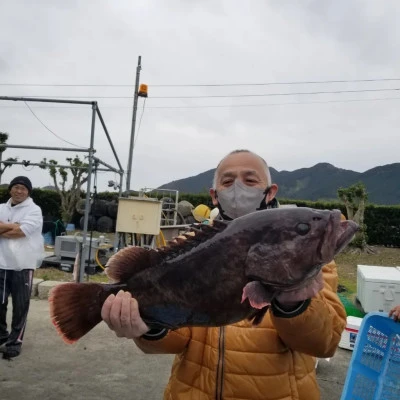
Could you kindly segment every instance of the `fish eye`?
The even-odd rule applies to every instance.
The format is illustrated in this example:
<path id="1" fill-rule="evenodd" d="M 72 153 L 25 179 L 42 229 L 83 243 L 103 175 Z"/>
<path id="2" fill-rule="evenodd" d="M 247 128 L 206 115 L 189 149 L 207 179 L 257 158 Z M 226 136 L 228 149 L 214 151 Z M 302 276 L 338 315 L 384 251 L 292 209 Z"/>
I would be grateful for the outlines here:
<path id="1" fill-rule="evenodd" d="M 296 229 L 295 227 L 297 233 L 300 235 L 306 235 L 310 230 L 310 225 L 306 223 L 299 223 L 298 225 L 297 223 Z"/>

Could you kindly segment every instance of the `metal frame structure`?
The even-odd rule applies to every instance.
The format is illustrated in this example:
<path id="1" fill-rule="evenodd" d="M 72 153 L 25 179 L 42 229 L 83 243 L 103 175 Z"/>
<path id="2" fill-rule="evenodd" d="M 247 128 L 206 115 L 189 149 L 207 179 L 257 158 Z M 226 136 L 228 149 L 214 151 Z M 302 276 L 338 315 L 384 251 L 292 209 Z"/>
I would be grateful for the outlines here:
<path id="1" fill-rule="evenodd" d="M 120 176 L 119 196 L 121 197 L 122 193 L 122 189 L 124 172 L 102 116 L 100 110 L 96 101 L 60 100 L 61 99 L 42 98 L 16 97 L 0 96 L 0 100 L 5 101 L 43 102 L 46 103 L 62 103 L 73 104 L 90 105 L 92 109 L 92 116 L 89 148 L 73 148 L 53 147 L 31 146 L 0 144 L 0 147 L 39 150 L 68 151 L 88 153 L 88 174 L 86 195 L 85 204 L 85 210 L 89 210 L 90 200 L 90 192 L 92 181 L 93 170 L 108 171 L 118 173 Z M 98 158 L 94 156 L 95 152 L 94 146 L 95 128 L 96 115 L 97 115 L 105 133 L 119 169 L 113 167 Z M 84 217 L 84 226 L 82 236 L 82 249 L 87 245 L 87 240 L 89 213 L 85 212 Z M 83 257 L 80 257 L 80 266 L 77 278 L 77 282 L 83 282 L 84 278 L 85 264 Z M 42 163 L 29 163 L 29 166 L 47 166 L 50 164 Z M 85 168 L 59 165 L 59 167 L 74 169 Z M 13 162 L 5 161 L 9 164 L 15 164 L 26 165 L 22 162 Z M 107 168 L 93 168 L 97 164 L 100 164 Z M 0 160 L 0 164 L 6 162 Z"/>
<path id="2" fill-rule="evenodd" d="M 162 208 L 161 213 L 162 211 L 162 216 L 161 221 L 163 226 L 168 225 L 177 225 L 178 204 L 179 196 L 179 191 L 174 189 L 162 189 L 150 188 L 144 187 L 139 192 L 139 197 L 148 196 L 146 197 L 151 197 L 155 195 L 155 197 L 159 197 L 159 192 L 163 192 L 169 195 L 174 202 L 173 208 Z M 172 218 L 168 218 L 172 214 Z"/>

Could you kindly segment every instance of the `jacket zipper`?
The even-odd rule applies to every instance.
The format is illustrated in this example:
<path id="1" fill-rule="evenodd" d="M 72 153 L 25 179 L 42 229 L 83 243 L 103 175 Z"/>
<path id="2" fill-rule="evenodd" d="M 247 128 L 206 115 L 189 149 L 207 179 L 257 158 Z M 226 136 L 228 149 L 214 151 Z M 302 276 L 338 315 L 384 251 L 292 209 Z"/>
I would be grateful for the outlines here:
<path id="1" fill-rule="evenodd" d="M 224 363 L 225 343 L 225 327 L 220 327 L 219 334 L 218 361 L 217 365 L 216 386 L 216 400 L 222 400 L 223 388 Z"/>

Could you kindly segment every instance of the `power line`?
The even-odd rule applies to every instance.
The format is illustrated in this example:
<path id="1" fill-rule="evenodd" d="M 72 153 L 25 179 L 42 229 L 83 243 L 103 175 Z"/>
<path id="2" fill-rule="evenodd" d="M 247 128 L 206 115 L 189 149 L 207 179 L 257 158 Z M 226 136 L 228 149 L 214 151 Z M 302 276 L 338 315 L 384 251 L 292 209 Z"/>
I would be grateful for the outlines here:
<path id="1" fill-rule="evenodd" d="M 182 106 L 155 106 L 145 107 L 148 109 L 183 109 L 190 108 L 194 109 L 199 108 L 214 108 L 257 107 L 274 106 L 297 105 L 322 104 L 337 103 L 365 102 L 377 101 L 400 100 L 400 97 L 386 97 L 382 98 L 358 99 L 336 100 L 319 101 L 299 102 L 269 103 L 252 104 L 208 105 Z M 47 109 L 51 109 L 55 110 L 60 109 L 77 109 L 84 110 L 84 107 L 74 106 L 59 106 L 55 107 L 49 106 L 37 106 L 34 108 Z M 117 109 L 131 109 L 131 106 L 102 106 L 102 108 Z M 2 108 L 14 108 L 16 109 L 24 107 L 19 106 L 0 106 L 0 110 Z"/>
<path id="2" fill-rule="evenodd" d="M 81 146 L 79 146 L 66 140 L 59 136 L 55 133 L 42 122 L 39 118 L 33 111 L 29 105 L 24 101 L 25 104 L 36 119 L 51 133 L 56 137 L 64 142 L 79 148 L 84 148 Z"/>
<path id="3" fill-rule="evenodd" d="M 297 105 L 319 104 L 338 103 L 365 102 L 377 101 L 400 100 L 400 97 L 386 97 L 382 98 L 358 99 L 336 100 L 319 101 L 301 102 L 268 103 L 253 104 L 217 105 L 206 105 L 184 106 L 155 106 L 145 107 L 148 109 L 177 109 L 194 108 L 192 109 L 201 108 L 219 108 L 242 107 L 255 107 L 274 106 Z M 35 109 L 51 109 L 55 110 L 60 109 L 76 109 L 85 110 L 86 108 L 78 106 L 36 106 Z M 102 108 L 117 109 L 131 109 L 131 106 L 102 106 Z M 2 108 L 14 108 L 16 109 L 24 107 L 19 106 L 0 106 L 0 110 Z"/>
<path id="4" fill-rule="evenodd" d="M 151 87 L 211 87 L 244 86 L 260 86 L 283 85 L 315 84 L 351 83 L 383 82 L 400 81 L 400 78 L 375 78 L 373 79 L 361 79 L 339 80 L 304 81 L 269 82 L 262 83 L 258 82 L 248 83 L 234 83 L 212 84 L 150 84 Z M 52 84 L 30 83 L 8 83 L 2 82 L 0 86 L 14 86 L 37 87 L 128 87 L 133 88 L 134 84 Z"/>
<path id="5" fill-rule="evenodd" d="M 139 121 L 138 128 L 136 132 L 136 137 L 134 139 L 134 148 L 138 139 L 141 125 L 142 119 L 145 109 L 146 98 L 144 98 L 143 106 L 141 114 Z"/>
<path id="6" fill-rule="evenodd" d="M 232 108 L 241 107 L 259 107 L 274 106 L 297 105 L 324 104 L 333 103 L 340 103 L 363 102 L 373 101 L 394 100 L 400 100 L 400 97 L 394 97 L 390 98 L 385 98 L 363 99 L 359 99 L 337 100 L 319 101 L 301 102 L 296 102 L 274 103 L 252 104 L 228 105 L 211 105 L 189 106 L 160 106 L 146 107 L 152 109 L 175 109 L 198 108 L 227 108 L 234 107 Z"/>
<path id="7" fill-rule="evenodd" d="M 207 95 L 185 96 L 155 96 L 151 99 L 181 99 L 204 98 L 224 98 L 259 97 L 286 96 L 299 95 L 309 95 L 330 94 L 353 93 L 373 92 L 390 91 L 399 91 L 400 88 L 383 88 L 381 89 L 371 89 L 349 90 L 327 91 L 303 92 L 277 93 L 257 94 L 249 94 L 227 95 Z"/>
<path id="8" fill-rule="evenodd" d="M 370 89 L 348 90 L 326 91 L 304 92 L 275 93 L 257 94 L 248 94 L 226 95 L 205 95 L 183 96 L 154 96 L 148 98 L 155 99 L 187 99 L 210 98 L 232 98 L 255 97 L 291 96 L 310 95 L 331 94 L 354 93 L 381 92 L 388 91 L 400 91 L 400 88 L 381 88 L 377 89 Z M 52 96 L 54 98 L 59 99 L 78 99 L 76 98 L 85 99 L 89 98 L 104 99 L 131 99 L 133 96 Z M 34 98 L 47 98 L 51 96 L 28 96 Z"/>
<path id="9" fill-rule="evenodd" d="M 400 78 L 378 78 L 376 79 L 370 79 L 336 80 L 308 81 L 298 81 L 276 82 L 254 83 L 238 83 L 216 84 L 170 84 L 150 85 L 148 86 L 157 87 L 214 87 L 237 86 L 261 86 L 284 85 L 290 85 L 313 84 L 323 84 L 346 83 L 364 83 L 369 82 L 400 81 Z"/>
<path id="10" fill-rule="evenodd" d="M 130 87 L 134 88 L 134 85 L 130 84 L 50 84 L 28 83 L 0 83 L 0 86 L 15 86 L 36 87 Z"/>

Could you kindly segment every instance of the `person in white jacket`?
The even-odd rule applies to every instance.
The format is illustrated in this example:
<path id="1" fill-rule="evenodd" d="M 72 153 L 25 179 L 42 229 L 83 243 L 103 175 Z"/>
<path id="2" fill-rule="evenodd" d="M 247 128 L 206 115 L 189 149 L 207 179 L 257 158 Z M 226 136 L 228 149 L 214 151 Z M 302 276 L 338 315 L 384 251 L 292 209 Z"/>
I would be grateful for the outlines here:
<path id="1" fill-rule="evenodd" d="M 9 186 L 10 198 L 6 203 L 0 204 L 0 346 L 6 344 L 3 353 L 3 358 L 8 359 L 15 357 L 20 354 L 28 314 L 34 269 L 40 266 L 44 253 L 44 244 L 42 234 L 43 217 L 40 207 L 36 205 L 30 197 L 32 189 L 31 181 L 26 176 L 18 176 L 12 180 Z M 12 313 L 11 330 L 8 331 L 6 319 L 8 300 L 11 295 L 13 309 Z"/>

